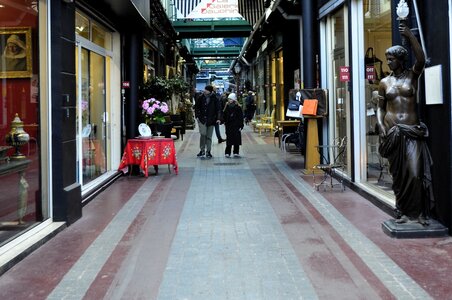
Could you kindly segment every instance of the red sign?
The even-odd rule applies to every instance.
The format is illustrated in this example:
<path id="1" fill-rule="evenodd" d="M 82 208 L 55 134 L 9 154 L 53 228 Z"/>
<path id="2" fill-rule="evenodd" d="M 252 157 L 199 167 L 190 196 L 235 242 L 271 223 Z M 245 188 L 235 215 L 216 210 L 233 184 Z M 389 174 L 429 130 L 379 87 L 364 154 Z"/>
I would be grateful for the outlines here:
<path id="1" fill-rule="evenodd" d="M 347 66 L 341 66 L 340 69 L 340 81 L 342 82 L 346 82 L 350 81 L 350 76 L 349 67 Z"/>
<path id="2" fill-rule="evenodd" d="M 369 80 L 376 80 L 375 71 L 375 70 L 374 66 L 366 66 L 366 79 Z"/>
<path id="3" fill-rule="evenodd" d="M 125 88 L 130 88 L 130 82 L 128 81 L 123 81 L 122 83 L 122 87 Z"/>

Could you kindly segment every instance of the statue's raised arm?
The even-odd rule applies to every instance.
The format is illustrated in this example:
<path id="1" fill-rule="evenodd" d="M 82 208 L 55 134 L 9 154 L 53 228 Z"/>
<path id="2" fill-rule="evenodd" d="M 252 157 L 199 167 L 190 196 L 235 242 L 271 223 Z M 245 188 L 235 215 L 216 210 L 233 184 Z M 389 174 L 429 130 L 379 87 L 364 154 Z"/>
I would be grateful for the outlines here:
<path id="1" fill-rule="evenodd" d="M 426 62 L 425 54 L 422 48 L 417 39 L 412 32 L 408 26 L 402 22 L 399 26 L 399 31 L 409 42 L 413 51 L 416 60 L 413 66 L 413 72 L 419 76 L 423 71 L 425 66 Z"/>

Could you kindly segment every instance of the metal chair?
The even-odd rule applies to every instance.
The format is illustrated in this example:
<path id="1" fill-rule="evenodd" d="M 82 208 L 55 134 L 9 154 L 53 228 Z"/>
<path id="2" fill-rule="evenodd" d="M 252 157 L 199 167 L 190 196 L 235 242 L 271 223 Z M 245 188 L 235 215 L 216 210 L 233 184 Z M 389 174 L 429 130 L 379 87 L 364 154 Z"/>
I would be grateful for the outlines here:
<path id="1" fill-rule="evenodd" d="M 296 131 L 295 132 L 283 134 L 281 138 L 281 150 L 285 152 L 290 149 L 289 148 L 290 143 L 293 143 L 299 151 L 303 154 L 304 152 L 304 126 L 303 122 L 300 122 L 297 127 Z"/>
<path id="2" fill-rule="evenodd" d="M 339 185 L 342 191 L 346 190 L 343 181 L 343 169 L 345 165 L 345 158 L 347 139 L 345 136 L 341 138 L 335 138 L 332 144 L 328 145 L 320 145 L 316 146 L 320 155 L 321 163 L 314 166 L 313 169 L 313 182 L 315 190 L 319 190 L 320 186 L 324 185 L 324 192 L 326 189 L 326 187 L 334 188 L 334 186 Z M 323 172 L 321 181 L 317 183 L 315 174 L 317 169 Z M 335 177 L 338 182 L 333 182 L 333 177 Z"/>
<path id="3" fill-rule="evenodd" d="M 261 117 L 260 122 L 259 121 L 256 125 L 256 127 L 260 135 L 261 135 L 263 130 L 265 133 L 268 129 L 271 134 L 275 129 L 275 109 L 273 109 L 271 113 L 270 117 Z"/>

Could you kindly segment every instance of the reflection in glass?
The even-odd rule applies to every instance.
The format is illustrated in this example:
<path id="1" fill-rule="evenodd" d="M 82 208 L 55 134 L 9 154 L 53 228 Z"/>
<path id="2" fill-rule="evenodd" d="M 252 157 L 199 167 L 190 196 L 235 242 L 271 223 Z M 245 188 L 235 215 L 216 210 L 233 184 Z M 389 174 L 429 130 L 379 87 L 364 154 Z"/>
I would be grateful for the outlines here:
<path id="1" fill-rule="evenodd" d="M 392 45 L 391 12 L 391 8 L 390 1 L 379 3 L 382 1 L 364 1 L 363 19 L 364 23 L 364 47 L 363 51 L 365 58 L 365 78 L 361 79 L 365 81 L 365 100 L 366 108 L 365 110 L 366 126 L 361 130 L 365 130 L 367 148 L 366 146 L 367 169 L 365 173 L 367 177 L 367 182 L 373 186 L 386 191 L 391 192 L 392 179 L 388 170 L 389 167 L 386 159 L 381 157 L 378 151 L 379 142 L 378 131 L 376 124 L 376 115 L 378 88 L 379 81 L 388 74 L 389 70 L 384 60 L 385 54 L 385 50 Z"/>
<path id="2" fill-rule="evenodd" d="M 34 1 L 2 1 L 2 6 L 0 10 L 0 26 L 1 30 L 0 47 L 0 112 L 0 247 L 20 234 L 49 218 L 48 198 L 44 198 L 41 183 L 47 181 L 42 178 L 40 136 L 41 119 L 45 116 L 41 112 L 39 89 L 39 51 L 45 53 L 46 49 L 32 51 L 32 46 L 39 44 L 37 39 L 40 35 L 38 23 L 38 7 Z M 17 137 L 19 127 L 28 134 L 28 141 L 24 140 L 22 146 L 10 140 L 14 147 L 7 145 L 7 135 Z M 23 156 L 13 157 L 16 147 Z M 17 115 L 20 120 L 20 124 L 13 121 Z M 11 130 L 16 127 L 15 133 Z"/>
<path id="3" fill-rule="evenodd" d="M 81 153 L 77 154 L 78 161 L 78 173 L 82 178 L 82 183 L 85 184 L 105 173 L 107 164 L 106 159 L 106 127 L 107 121 L 105 89 L 105 57 L 90 51 L 86 49 L 82 48 L 79 55 L 76 50 L 77 65 L 80 69 L 77 72 L 77 111 L 78 121 L 77 132 L 78 139 L 81 139 Z"/>

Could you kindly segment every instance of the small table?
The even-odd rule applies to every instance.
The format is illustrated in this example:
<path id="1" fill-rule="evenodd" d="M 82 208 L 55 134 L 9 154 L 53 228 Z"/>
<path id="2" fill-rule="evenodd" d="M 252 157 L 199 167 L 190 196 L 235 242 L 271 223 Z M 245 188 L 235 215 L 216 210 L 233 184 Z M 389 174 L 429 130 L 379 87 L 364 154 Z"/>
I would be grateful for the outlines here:
<path id="1" fill-rule="evenodd" d="M 146 177 L 148 176 L 148 169 L 150 165 L 155 167 L 159 165 L 169 164 L 173 165 L 175 173 L 178 174 L 178 166 L 176 156 L 176 152 L 173 139 L 167 138 L 151 137 L 153 138 L 145 138 L 129 139 L 126 146 L 118 169 L 120 170 L 131 165 L 139 165 L 144 172 Z"/>

